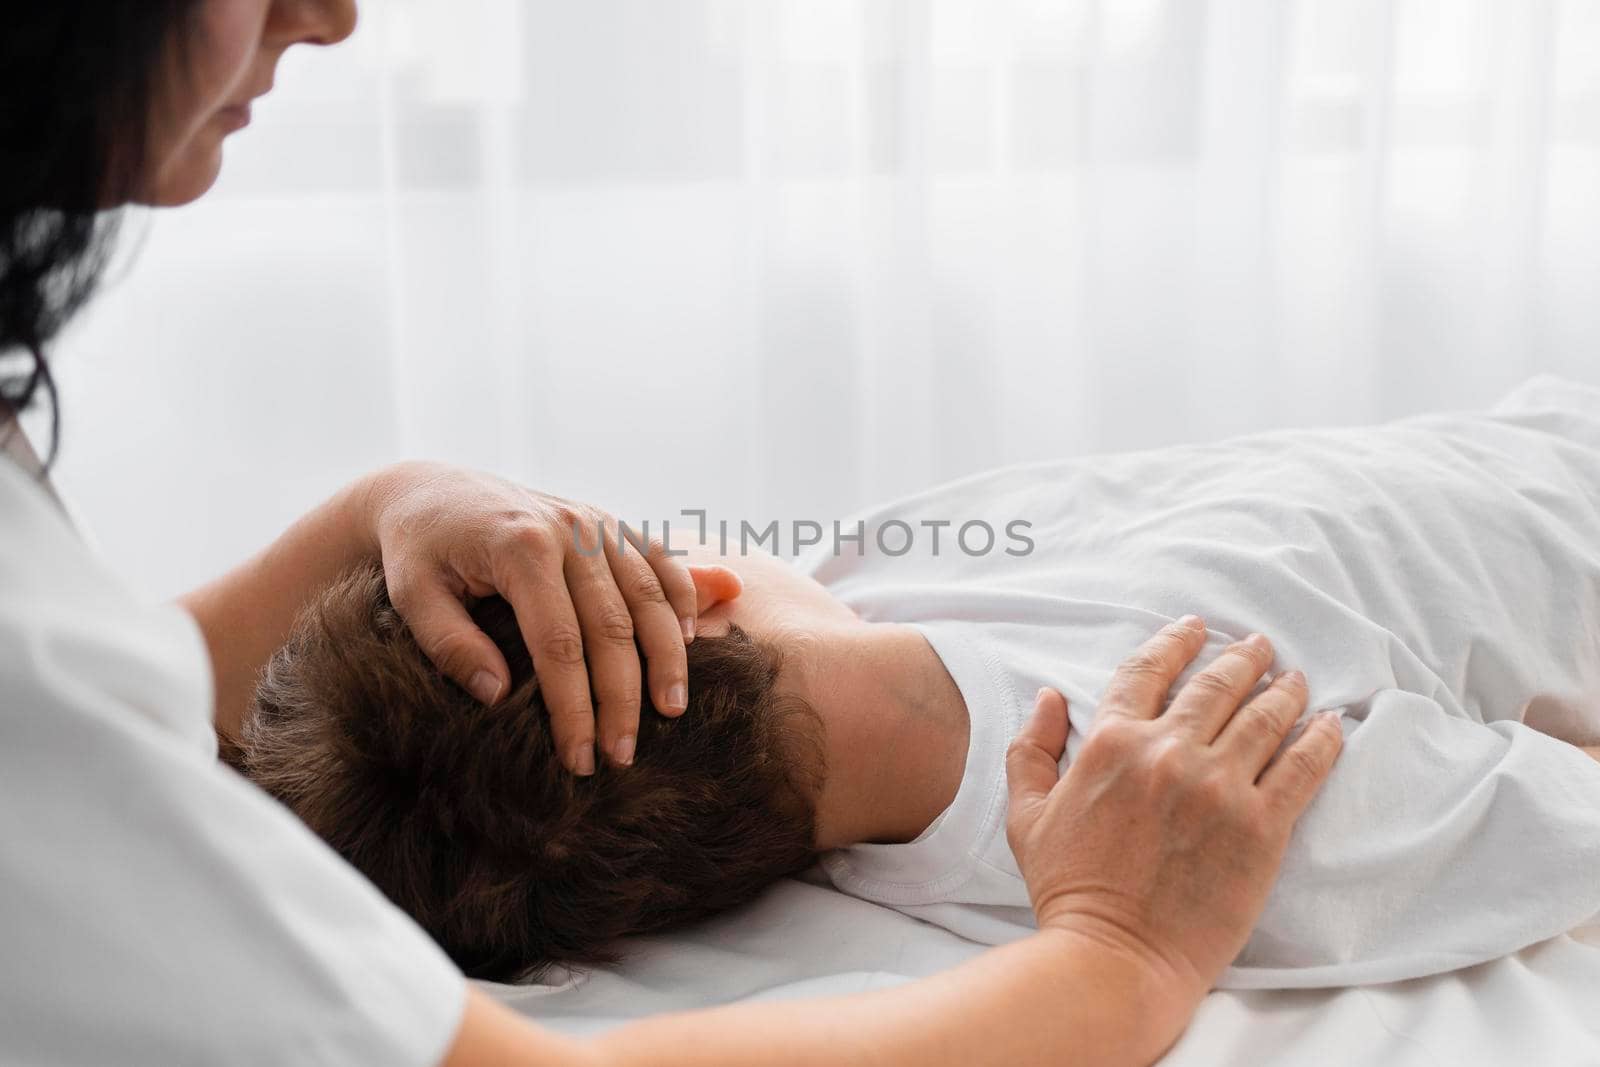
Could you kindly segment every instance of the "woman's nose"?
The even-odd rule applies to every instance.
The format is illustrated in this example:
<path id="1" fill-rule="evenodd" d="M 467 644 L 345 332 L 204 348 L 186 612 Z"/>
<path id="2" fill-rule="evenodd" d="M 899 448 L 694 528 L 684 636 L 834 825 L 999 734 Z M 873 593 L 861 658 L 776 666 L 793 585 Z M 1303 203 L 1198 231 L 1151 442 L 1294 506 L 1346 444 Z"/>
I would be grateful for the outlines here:
<path id="1" fill-rule="evenodd" d="M 283 47 L 302 43 L 328 46 L 342 42 L 354 32 L 358 21 L 358 9 L 356 0 L 274 0 L 268 36 Z"/>

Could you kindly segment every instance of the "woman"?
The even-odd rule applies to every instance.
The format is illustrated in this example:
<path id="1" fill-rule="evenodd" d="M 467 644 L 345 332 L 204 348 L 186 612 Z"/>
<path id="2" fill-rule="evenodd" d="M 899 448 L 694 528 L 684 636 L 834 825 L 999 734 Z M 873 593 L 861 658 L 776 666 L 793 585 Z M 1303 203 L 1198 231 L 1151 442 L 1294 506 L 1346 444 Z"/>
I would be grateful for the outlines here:
<path id="1" fill-rule="evenodd" d="M 171 609 L 138 603 L 82 547 L 54 505 L 40 468 L 13 427 L 0 468 L 0 751 L 0 1054 L 20 1062 L 441 1064 L 572 1063 L 1150 1063 L 1174 1040 L 1259 913 L 1293 824 L 1327 773 L 1340 745 L 1337 730 L 1313 727 L 1261 776 L 1228 742 L 1247 730 L 1286 735 L 1304 700 L 1244 699 L 1258 679 L 1239 657 L 1221 657 L 1161 713 L 1169 686 L 1198 649 L 1200 629 L 1179 625 L 1162 632 L 1128 661 L 1102 703 L 1100 724 L 1062 780 L 1055 769 L 1068 731 L 1063 699 L 1047 691 L 1007 759 L 1013 809 L 1008 832 L 1039 918 L 1039 934 L 918 984 L 831 1002 L 739 1006 L 647 1021 L 587 1043 L 550 1035 L 472 990 L 429 940 L 280 809 L 215 763 L 216 736 L 230 733 L 255 674 L 312 591 L 359 560 L 382 561 L 394 600 L 439 668 L 489 704 L 507 687 L 505 662 L 465 613 L 462 598 L 499 592 L 514 604 L 573 773 L 592 773 L 597 758 L 631 760 L 642 667 L 657 705 L 680 709 L 696 604 L 687 574 L 656 546 L 590 561 L 567 549 L 575 506 L 478 475 L 425 465 L 398 466 L 357 482 L 299 522 L 258 557 Z M 176 206 L 202 196 L 218 175 L 223 139 L 249 122 L 249 102 L 269 89 L 280 56 L 296 43 L 335 44 L 354 28 L 352 0 L 60 0 L 11 14 L 0 52 L 0 347 L 21 357 L 2 394 L 11 408 L 51 395 L 44 346 L 87 296 L 103 257 L 102 210 L 131 202 Z"/>

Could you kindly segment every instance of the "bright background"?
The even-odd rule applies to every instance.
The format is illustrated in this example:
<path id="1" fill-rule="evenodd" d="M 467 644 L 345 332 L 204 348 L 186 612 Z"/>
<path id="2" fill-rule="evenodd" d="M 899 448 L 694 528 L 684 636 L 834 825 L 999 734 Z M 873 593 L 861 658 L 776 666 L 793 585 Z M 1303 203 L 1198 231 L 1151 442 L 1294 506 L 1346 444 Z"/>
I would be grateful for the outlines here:
<path id="1" fill-rule="evenodd" d="M 295 52 L 252 129 L 230 141 L 227 173 L 211 198 L 187 210 L 136 219 L 112 288 L 60 347 L 67 441 L 58 479 L 109 555 L 151 593 L 173 594 L 234 562 L 347 478 L 402 455 L 454 459 L 607 505 L 635 522 L 701 506 L 734 520 L 834 519 L 864 504 L 1001 463 L 1485 404 L 1535 370 L 1600 381 L 1600 0 L 368 0 L 356 39 L 332 53 Z"/>

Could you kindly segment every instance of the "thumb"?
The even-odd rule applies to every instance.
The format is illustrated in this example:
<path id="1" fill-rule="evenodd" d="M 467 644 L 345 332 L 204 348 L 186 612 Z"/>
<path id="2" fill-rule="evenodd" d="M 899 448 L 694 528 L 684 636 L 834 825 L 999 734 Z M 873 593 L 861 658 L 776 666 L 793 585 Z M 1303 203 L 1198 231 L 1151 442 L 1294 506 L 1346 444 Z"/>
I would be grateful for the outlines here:
<path id="1" fill-rule="evenodd" d="M 440 583 L 413 588 L 403 599 L 391 592 L 391 600 L 411 631 L 420 649 L 439 670 L 484 704 L 493 706 L 509 689 L 509 670 L 504 657 L 492 639 L 477 626 L 461 601 Z"/>
<path id="2" fill-rule="evenodd" d="M 1069 727 L 1066 700 L 1057 690 L 1043 687 L 1038 694 L 1034 711 L 1025 726 L 1009 746 L 1006 759 L 1011 818 L 1014 831 L 1031 825 L 1038 816 L 1049 794 L 1060 778 L 1059 761 L 1064 753 Z"/>

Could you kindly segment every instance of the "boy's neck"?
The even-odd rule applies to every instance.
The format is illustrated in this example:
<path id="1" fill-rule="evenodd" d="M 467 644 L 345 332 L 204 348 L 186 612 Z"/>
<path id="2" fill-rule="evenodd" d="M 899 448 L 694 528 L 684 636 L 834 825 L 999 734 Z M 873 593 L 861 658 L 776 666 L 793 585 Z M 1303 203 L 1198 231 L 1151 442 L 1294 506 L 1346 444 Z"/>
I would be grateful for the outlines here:
<path id="1" fill-rule="evenodd" d="M 968 710 L 956 684 L 926 639 L 915 629 L 900 625 L 861 623 L 814 635 L 789 652 L 787 664 L 800 684 L 800 694 L 821 717 L 825 730 L 826 776 L 817 801 L 817 845 L 824 851 L 860 843 L 901 843 L 915 839 L 953 802 L 964 774 L 969 732 Z"/>

